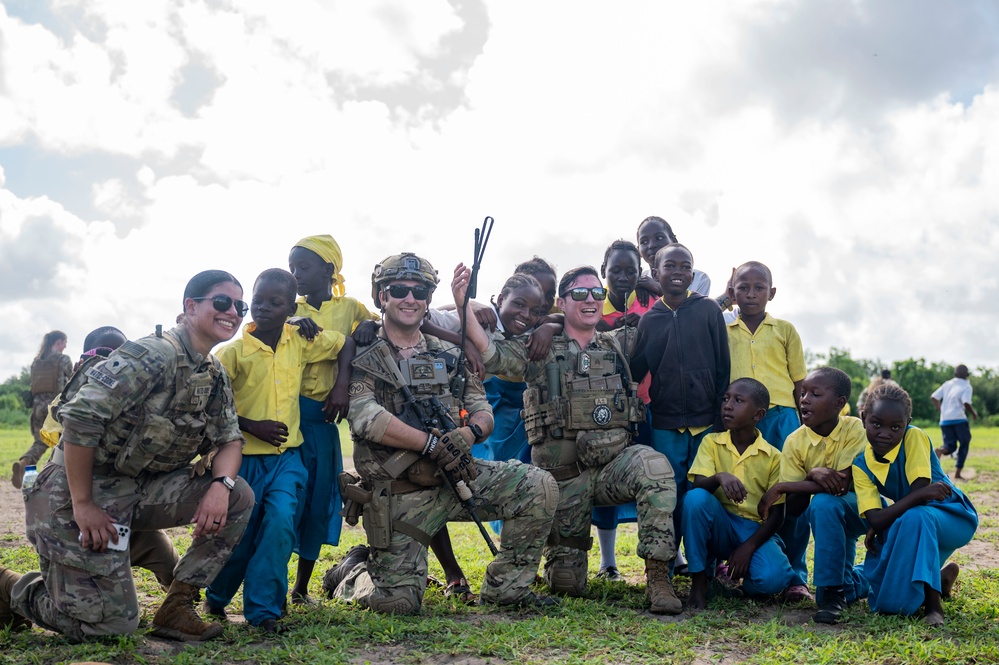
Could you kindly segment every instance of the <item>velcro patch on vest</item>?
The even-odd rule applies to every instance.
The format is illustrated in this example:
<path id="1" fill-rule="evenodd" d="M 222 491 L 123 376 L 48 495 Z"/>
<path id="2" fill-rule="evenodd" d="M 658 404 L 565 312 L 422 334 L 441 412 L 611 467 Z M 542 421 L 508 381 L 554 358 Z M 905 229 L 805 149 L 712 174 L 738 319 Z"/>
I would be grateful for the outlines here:
<path id="1" fill-rule="evenodd" d="M 148 353 L 148 349 L 132 341 L 126 341 L 117 351 L 137 359 L 141 358 Z"/>
<path id="2" fill-rule="evenodd" d="M 210 396 L 212 390 L 212 386 L 199 386 L 194 388 L 194 395 L 197 397 L 205 397 Z"/>
<path id="3" fill-rule="evenodd" d="M 348 394 L 353 396 L 358 395 L 362 393 L 364 389 L 364 384 L 361 382 L 350 382 L 348 389 Z"/>
<path id="4" fill-rule="evenodd" d="M 103 372 L 99 368 L 93 367 L 86 371 L 86 375 L 92 380 L 110 389 L 114 389 L 118 385 L 119 381 L 113 377 Z"/>

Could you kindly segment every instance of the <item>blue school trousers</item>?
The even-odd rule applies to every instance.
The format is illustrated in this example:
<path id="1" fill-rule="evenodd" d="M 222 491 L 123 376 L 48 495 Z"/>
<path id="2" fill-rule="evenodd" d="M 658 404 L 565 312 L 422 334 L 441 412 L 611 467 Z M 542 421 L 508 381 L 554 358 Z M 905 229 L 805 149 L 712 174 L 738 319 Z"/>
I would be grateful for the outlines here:
<path id="1" fill-rule="evenodd" d="M 737 548 L 750 538 L 762 524 L 728 512 L 711 492 L 698 488 L 692 488 L 686 495 L 682 517 L 685 552 L 690 573 L 704 572 L 713 566 L 714 561 L 727 560 Z M 795 582 L 796 576 L 782 550 L 779 538 L 775 535 L 769 539 L 754 552 L 747 577 L 743 579 L 743 589 L 750 595 L 776 595 Z"/>
<path id="2" fill-rule="evenodd" d="M 300 430 L 304 439 L 300 449 L 302 462 L 308 472 L 304 500 L 299 505 L 299 523 L 295 550 L 303 560 L 317 561 L 323 544 L 338 545 L 342 527 L 341 511 L 342 503 L 337 476 L 343 471 L 343 464 L 338 427 L 335 423 L 328 423 L 323 409 L 323 402 L 300 396 Z"/>
<path id="3" fill-rule="evenodd" d="M 783 449 L 784 442 L 787 437 L 801 426 L 797 409 L 793 407 L 775 406 L 768 409 L 764 418 L 758 423 L 757 427 L 766 441 L 779 450 Z"/>
<path id="4" fill-rule="evenodd" d="M 677 491 L 676 507 L 673 512 L 674 532 L 678 538 L 682 531 L 682 518 L 684 498 L 691 486 L 688 476 L 689 469 L 696 455 L 702 439 L 711 431 L 710 427 L 697 435 L 693 435 L 688 431 L 652 429 L 652 448 L 666 456 L 674 472 Z"/>
<path id="5" fill-rule="evenodd" d="M 940 568 L 955 550 L 968 544 L 978 528 L 978 515 L 968 498 L 956 491 L 944 501 L 935 501 L 906 510 L 887 531 L 883 543 L 879 537 L 880 550 L 875 554 L 868 552 L 864 565 L 864 573 L 871 584 L 871 589 L 866 601 L 873 611 L 888 614 L 914 615 L 926 599 L 925 583 L 939 593 L 940 589 Z"/>
<path id="6" fill-rule="evenodd" d="M 295 540 L 298 504 L 304 494 L 308 473 L 302 462 L 299 448 L 291 448 L 278 455 L 249 455 L 243 457 L 239 474 L 253 489 L 256 500 L 249 522 L 241 540 L 226 564 L 206 590 L 206 598 L 213 607 L 223 608 L 227 606 L 243 582 L 244 615 L 248 623 L 255 626 L 269 618 L 279 619 L 285 606 L 288 589 L 288 566 Z"/>
<path id="7" fill-rule="evenodd" d="M 487 398 L 492 408 L 494 420 L 494 429 L 486 440 L 472 446 L 471 453 L 474 458 L 492 461 L 519 460 L 526 463 L 531 463 L 531 454 L 523 421 L 520 415 L 523 405 L 523 393 L 527 386 L 525 382 L 509 381 L 493 375 L 483 382 Z M 495 533 L 501 534 L 502 520 L 490 521 L 490 526 Z"/>
<path id="8" fill-rule="evenodd" d="M 842 497 L 824 493 L 813 495 L 808 509 L 805 514 L 813 535 L 815 545 L 814 554 L 814 584 L 817 590 L 816 602 L 821 605 L 824 587 L 843 587 L 847 602 L 851 603 L 867 596 L 869 584 L 863 573 L 863 565 L 855 566 L 857 539 L 866 535 L 868 526 L 865 520 L 858 514 L 857 499 L 855 492 L 849 492 Z"/>

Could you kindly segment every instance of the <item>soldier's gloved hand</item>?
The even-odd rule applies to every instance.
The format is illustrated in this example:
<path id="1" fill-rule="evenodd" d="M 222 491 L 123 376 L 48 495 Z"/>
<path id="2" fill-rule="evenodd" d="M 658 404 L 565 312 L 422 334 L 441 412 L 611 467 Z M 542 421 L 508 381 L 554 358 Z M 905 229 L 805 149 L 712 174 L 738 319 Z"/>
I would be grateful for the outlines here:
<path id="1" fill-rule="evenodd" d="M 477 476 L 477 471 L 472 457 L 461 449 L 462 441 L 460 434 L 455 434 L 456 430 L 438 437 L 436 436 L 436 432 L 432 435 L 425 452 L 436 465 L 456 483 L 460 482 L 471 483 Z"/>
<path id="2" fill-rule="evenodd" d="M 470 454 L 472 445 L 475 443 L 475 436 L 470 427 L 466 426 L 457 428 L 442 436 L 441 438 L 447 438 L 452 441 L 460 448 L 463 453 Z"/>

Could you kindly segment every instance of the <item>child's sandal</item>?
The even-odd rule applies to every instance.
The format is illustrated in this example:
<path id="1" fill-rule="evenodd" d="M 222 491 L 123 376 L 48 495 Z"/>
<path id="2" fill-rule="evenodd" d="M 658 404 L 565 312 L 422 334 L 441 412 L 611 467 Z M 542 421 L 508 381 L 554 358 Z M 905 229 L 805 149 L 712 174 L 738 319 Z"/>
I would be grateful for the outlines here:
<path id="1" fill-rule="evenodd" d="M 477 604 L 477 597 L 472 592 L 466 579 L 462 578 L 453 582 L 448 583 L 444 590 L 444 596 L 447 598 L 454 598 L 467 605 L 473 605 Z"/>

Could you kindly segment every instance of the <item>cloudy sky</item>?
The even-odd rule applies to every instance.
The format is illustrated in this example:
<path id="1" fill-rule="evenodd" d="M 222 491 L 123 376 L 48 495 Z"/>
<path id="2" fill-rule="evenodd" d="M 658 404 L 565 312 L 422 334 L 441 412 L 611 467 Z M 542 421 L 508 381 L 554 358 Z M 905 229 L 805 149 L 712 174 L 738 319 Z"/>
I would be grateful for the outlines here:
<path id="1" fill-rule="evenodd" d="M 820 352 L 834 346 L 886 361 L 910 357 L 993 366 L 999 364 L 994 303 L 999 302 L 999 8 L 970 0 L 680 2 L 324 2 L 307 0 L 1 0 L 0 5 L 0 322 L 0 378 L 29 364 L 44 331 L 66 330 L 75 357 L 87 331 L 111 323 L 136 337 L 173 322 L 187 278 L 203 268 L 227 268 L 249 287 L 261 269 L 287 266 L 287 250 L 305 234 L 332 233 L 344 249 L 348 293 L 368 302 L 371 266 L 387 254 L 413 250 L 432 260 L 444 276 L 472 252 L 473 231 L 487 214 L 496 220 L 482 272 L 480 295 L 493 293 L 517 262 L 541 253 L 561 269 L 599 261 L 611 240 L 634 237 L 638 221 L 655 213 L 668 219 L 720 293 L 732 265 L 755 258 L 772 267 L 778 294 L 769 311 L 796 324 L 807 348 Z"/>

